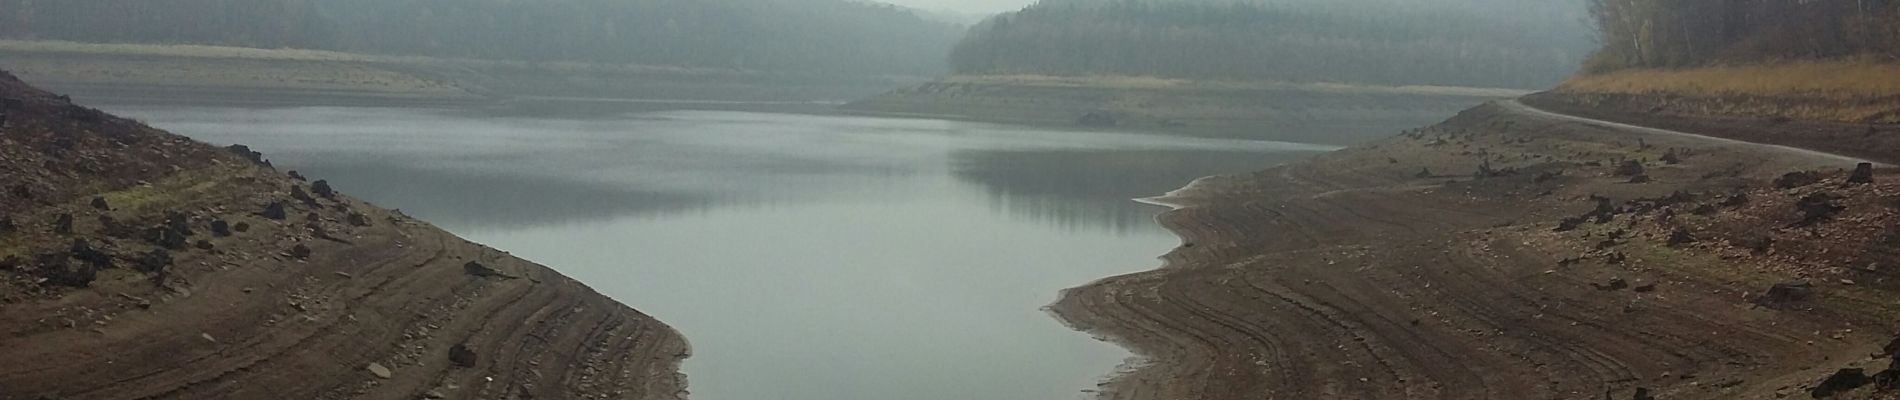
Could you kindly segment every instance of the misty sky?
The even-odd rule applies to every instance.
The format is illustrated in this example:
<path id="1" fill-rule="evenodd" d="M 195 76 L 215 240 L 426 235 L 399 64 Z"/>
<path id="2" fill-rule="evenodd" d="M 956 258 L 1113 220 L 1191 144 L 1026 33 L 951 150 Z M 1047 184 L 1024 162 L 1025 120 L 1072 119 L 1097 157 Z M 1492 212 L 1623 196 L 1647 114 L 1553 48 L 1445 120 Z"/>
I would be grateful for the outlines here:
<path id="1" fill-rule="evenodd" d="M 1017 10 L 1032 3 L 1036 0 L 884 0 L 884 2 L 900 5 L 930 10 L 951 11 L 965 13 L 994 13 Z"/>

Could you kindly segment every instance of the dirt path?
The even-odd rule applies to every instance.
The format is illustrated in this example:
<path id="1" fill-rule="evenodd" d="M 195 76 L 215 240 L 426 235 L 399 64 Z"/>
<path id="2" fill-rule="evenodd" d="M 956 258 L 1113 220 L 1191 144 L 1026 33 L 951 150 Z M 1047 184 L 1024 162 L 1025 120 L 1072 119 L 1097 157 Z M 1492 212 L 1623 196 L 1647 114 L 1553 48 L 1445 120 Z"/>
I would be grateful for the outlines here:
<path id="1" fill-rule="evenodd" d="M 1500 101 L 1498 105 L 1512 112 L 1553 119 L 1589 124 L 1611 128 L 1623 131 L 1659 135 L 1696 138 L 1724 144 L 1742 146 L 1756 146 L 1798 157 L 1811 157 L 1817 159 L 1845 163 L 1850 165 L 1863 162 L 1874 163 L 1883 167 L 1890 167 L 1891 165 L 1861 158 L 1813 150 L 1780 145 L 1751 142 L 1740 140 L 1628 124 L 1557 113 L 1536 108 L 1525 104 L 1517 100 Z"/>
<path id="2" fill-rule="evenodd" d="M 1806 396 L 1804 387 L 1845 366 L 1866 366 L 1870 375 L 1886 364 L 1868 360 L 1892 334 L 1896 297 L 1887 272 L 1900 267 L 1884 248 L 1882 230 L 1900 223 L 1900 188 L 1893 184 L 1853 185 L 1842 183 L 1851 158 L 1646 129 L 1545 113 L 1508 102 L 1478 107 L 1437 126 L 1260 173 L 1207 178 L 1157 201 L 1177 207 L 1158 220 L 1184 239 L 1161 269 L 1106 279 L 1069 291 L 1053 308 L 1068 324 L 1129 347 L 1146 360 L 1099 389 L 1103 399 L 1630 399 L 1640 389 L 1664 399 L 1757 399 Z M 1794 203 L 1821 190 L 1840 198 L 1845 214 L 1807 225 Z M 1776 282 L 1811 281 L 1814 297 L 1766 308 L 1751 302 Z M 1780 190 L 1768 184 L 1787 171 L 1823 169 L 1821 182 Z M 1561 223 L 1599 208 L 1596 195 L 1608 206 L 1605 220 Z M 1625 161 L 1643 166 L 1641 174 L 1617 174 Z M 1752 252 L 1753 234 L 1763 235 L 1772 244 Z M 1751 202 L 1731 201 L 1736 193 L 1750 194 Z"/>
<path id="3" fill-rule="evenodd" d="M 684 379 L 676 369 L 689 350 L 686 342 L 669 327 L 548 268 L 463 240 L 423 222 L 328 190 L 324 182 L 290 177 L 239 151 L 215 148 L 67 102 L 0 74 L 0 224 L 0 393 L 0 399 L 530 399 L 676 399 L 684 397 Z"/>

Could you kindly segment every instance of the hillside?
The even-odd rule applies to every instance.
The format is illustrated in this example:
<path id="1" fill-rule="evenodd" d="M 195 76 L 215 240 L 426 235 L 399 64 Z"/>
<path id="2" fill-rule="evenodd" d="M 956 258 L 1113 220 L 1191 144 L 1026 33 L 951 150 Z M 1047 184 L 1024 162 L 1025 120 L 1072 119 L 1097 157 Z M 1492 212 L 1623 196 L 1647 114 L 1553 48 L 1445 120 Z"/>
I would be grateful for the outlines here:
<path id="1" fill-rule="evenodd" d="M 1190 79 L 1352 83 L 1356 84 L 1544 88 L 1569 74 L 1591 47 L 1580 4 L 1561 2 L 1530 4 L 1483 0 L 1421 2 L 1370 0 L 1328 2 L 1297 0 L 1213 1 L 1193 0 L 1159 1 L 1047 0 L 1017 12 L 1001 14 L 971 29 L 949 58 L 956 73 L 967 75 L 1119 75 Z"/>
<path id="2" fill-rule="evenodd" d="M 1104 399 L 1653 399 L 1893 398 L 1895 326 L 1900 301 L 1900 183 L 1890 168 L 1855 173 L 1855 159 L 1577 120 L 1503 101 L 1474 108 L 1440 124 L 1258 173 L 1205 178 L 1155 201 L 1177 207 L 1159 220 L 1183 238 L 1161 269 L 1105 279 L 1068 291 L 1053 309 L 1072 326 L 1125 345 L 1145 358 L 1100 390 Z"/>
<path id="3" fill-rule="evenodd" d="M 0 399 L 265 398 L 329 399 L 502 398 L 592 398 L 675 399 L 683 396 L 684 378 L 675 372 L 688 347 L 673 329 L 547 268 L 459 238 L 395 211 L 382 209 L 340 193 L 323 181 L 277 171 L 259 155 L 241 147 L 219 149 L 97 111 L 30 87 L 0 71 L 0 249 L 0 361 Z"/>
<path id="4" fill-rule="evenodd" d="M 325 50 L 371 54 L 549 62 L 563 61 L 846 75 L 930 75 L 942 71 L 942 58 L 963 27 L 921 16 L 914 11 L 880 3 L 839 0 L 537 0 L 163 0 L 130 2 L 106 0 L 0 0 L 0 38 L 113 43 L 184 44 Z"/>

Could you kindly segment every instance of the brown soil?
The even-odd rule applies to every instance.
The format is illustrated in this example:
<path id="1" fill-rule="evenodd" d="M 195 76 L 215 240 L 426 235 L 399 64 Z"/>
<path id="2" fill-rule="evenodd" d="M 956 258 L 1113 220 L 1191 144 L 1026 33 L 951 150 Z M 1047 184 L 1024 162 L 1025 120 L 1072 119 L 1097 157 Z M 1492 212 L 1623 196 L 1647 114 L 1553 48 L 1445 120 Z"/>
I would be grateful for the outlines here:
<path id="1" fill-rule="evenodd" d="M 212 147 L 105 114 L 31 88 L 0 71 L 0 190 L 0 361 L 0 399 L 259 399 L 574 398 L 671 399 L 684 397 L 684 378 L 676 372 L 688 346 L 674 330 L 547 268 L 459 238 L 412 218 L 341 195 L 325 196 L 315 183 L 292 178 L 236 152 Z M 267 204 L 284 203 L 284 218 L 270 218 Z M 218 222 L 234 227 L 228 236 L 217 233 Z"/>
<path id="2" fill-rule="evenodd" d="M 1895 332 L 1900 305 L 1900 176 L 1881 170 L 1874 185 L 1849 185 L 1840 160 L 1682 136 L 1650 135 L 1537 116 L 1493 103 L 1475 108 L 1439 125 L 1260 173 L 1204 179 L 1164 200 L 1182 207 L 1159 218 L 1185 241 L 1158 270 L 1114 277 L 1068 291 L 1053 309 L 1071 325 L 1125 345 L 1147 360 L 1100 388 L 1104 399 L 1631 399 L 1640 388 L 1661 399 L 1761 399 L 1810 396 L 1806 389 L 1845 366 L 1881 372 L 1889 361 L 1875 358 Z M 1843 211 L 1811 220 L 1795 204 L 1817 193 L 1830 194 Z M 1817 170 L 1817 182 L 1781 189 L 1771 184 L 1787 172 Z M 1810 283 L 1809 296 L 1763 297 L 1775 283 Z M 1876 397 L 1869 385 L 1841 398 Z M 1617 173 L 1630 160 L 1643 167 L 1640 174 Z"/>

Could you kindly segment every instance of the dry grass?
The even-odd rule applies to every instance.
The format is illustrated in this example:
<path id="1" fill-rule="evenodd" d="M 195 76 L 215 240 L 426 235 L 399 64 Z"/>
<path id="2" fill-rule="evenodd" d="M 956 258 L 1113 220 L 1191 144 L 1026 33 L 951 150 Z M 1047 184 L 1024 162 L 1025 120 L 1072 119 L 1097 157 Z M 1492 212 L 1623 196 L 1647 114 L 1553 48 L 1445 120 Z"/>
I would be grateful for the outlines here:
<path id="1" fill-rule="evenodd" d="M 1741 66 L 1721 66 L 1687 69 L 1654 69 L 1630 70 L 1591 75 L 1579 75 L 1560 85 L 1559 90 L 1582 93 L 1651 94 L 1663 93 L 1690 96 L 1788 96 L 1792 95 L 1837 97 L 1847 99 L 1900 96 L 1900 64 L 1865 61 L 1813 61 Z"/>

